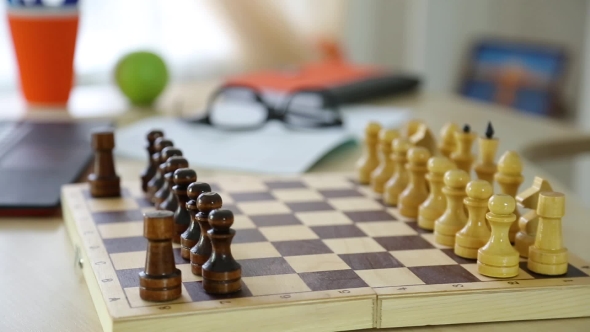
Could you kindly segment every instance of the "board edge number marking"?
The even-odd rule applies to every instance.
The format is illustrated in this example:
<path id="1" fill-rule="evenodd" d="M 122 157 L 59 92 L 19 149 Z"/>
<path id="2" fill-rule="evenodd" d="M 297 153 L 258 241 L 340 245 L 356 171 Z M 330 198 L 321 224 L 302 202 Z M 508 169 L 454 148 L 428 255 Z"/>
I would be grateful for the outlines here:
<path id="1" fill-rule="evenodd" d="M 167 310 L 171 309 L 171 306 L 161 306 L 159 307 L 158 308 L 158 309 L 163 310 Z"/>
<path id="2" fill-rule="evenodd" d="M 584 265 L 586 266 L 582 266 L 581 268 L 586 269 L 590 269 L 590 266 L 588 265 Z"/>
<path id="3" fill-rule="evenodd" d="M 564 279 L 563 282 L 573 282 L 573 279 Z"/>
<path id="4" fill-rule="evenodd" d="M 403 290 L 401 291 L 406 290 L 408 289 L 405 287 L 401 287 L 396 290 Z"/>
<path id="5" fill-rule="evenodd" d="M 462 284 L 453 284 L 452 287 L 459 288 L 461 288 L 465 286 Z"/>
<path id="6" fill-rule="evenodd" d="M 90 246 L 89 249 L 94 249 L 92 250 L 97 249 L 100 247 L 96 245 L 92 245 L 94 246 Z"/>
<path id="7" fill-rule="evenodd" d="M 227 300 L 222 300 L 218 302 L 221 304 L 228 304 L 232 302 L 228 300 Z"/>
<path id="8" fill-rule="evenodd" d="M 519 282 L 517 281 L 509 281 L 507 282 L 510 286 L 511 285 L 519 284 Z"/>
<path id="9" fill-rule="evenodd" d="M 100 280 L 104 283 L 113 281 L 113 279 L 112 278 L 108 278 L 106 279 L 105 279 Z"/>
<path id="10" fill-rule="evenodd" d="M 285 299 L 291 298 L 291 295 L 287 294 L 283 295 L 281 295 L 280 298 Z"/>
<path id="11" fill-rule="evenodd" d="M 350 293 L 350 290 L 339 290 L 341 291 L 337 291 L 340 293 Z"/>
<path id="12" fill-rule="evenodd" d="M 107 263 L 104 261 L 99 261 L 95 262 L 95 265 L 104 265 Z"/>
<path id="13" fill-rule="evenodd" d="M 114 302 L 120 300 L 120 298 L 109 298 L 109 302 Z"/>

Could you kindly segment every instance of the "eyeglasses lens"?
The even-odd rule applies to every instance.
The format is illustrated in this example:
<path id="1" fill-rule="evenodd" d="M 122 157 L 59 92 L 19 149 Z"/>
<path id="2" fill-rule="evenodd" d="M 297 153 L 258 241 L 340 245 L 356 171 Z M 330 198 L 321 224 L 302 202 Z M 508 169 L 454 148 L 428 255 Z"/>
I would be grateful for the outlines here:
<path id="1" fill-rule="evenodd" d="M 257 100 L 254 93 L 250 90 L 242 88 L 232 88 L 225 90 L 219 94 L 210 107 L 210 120 L 213 125 L 218 126 L 237 129 L 243 128 L 254 127 L 258 126 L 264 123 L 268 115 L 266 107 Z"/>
<path id="2" fill-rule="evenodd" d="M 301 92 L 294 95 L 291 101 L 287 106 L 285 110 L 285 121 L 291 125 L 305 127 L 314 127 L 320 125 L 333 123 L 339 119 L 339 115 L 333 106 L 328 104 L 325 99 L 321 94 L 310 92 Z"/>

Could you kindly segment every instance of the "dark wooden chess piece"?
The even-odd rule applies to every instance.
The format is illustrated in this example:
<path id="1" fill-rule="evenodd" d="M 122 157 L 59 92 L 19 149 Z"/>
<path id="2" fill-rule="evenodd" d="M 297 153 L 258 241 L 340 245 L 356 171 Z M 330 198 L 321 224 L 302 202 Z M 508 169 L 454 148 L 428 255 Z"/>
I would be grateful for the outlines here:
<path id="1" fill-rule="evenodd" d="M 184 168 L 188 167 L 188 161 L 184 157 L 180 156 L 172 156 L 166 161 L 165 166 L 164 184 L 163 185 L 154 196 L 155 204 L 156 209 L 163 210 L 167 210 L 173 212 L 177 209 L 177 202 L 175 196 L 172 194 L 173 199 L 169 200 L 168 199 L 172 192 L 172 188 L 174 185 L 174 173 L 177 169 Z"/>
<path id="2" fill-rule="evenodd" d="M 218 209 L 210 212 L 208 218 L 211 228 L 207 233 L 210 238 L 213 248 L 213 252 L 209 260 L 202 265 L 203 287 L 207 293 L 216 294 L 228 294 L 236 292 L 241 289 L 241 268 L 240 264 L 236 262 L 232 255 L 230 246 L 232 240 L 235 235 L 235 230 L 230 228 L 234 221 L 233 213 L 229 210 Z"/>
<path id="3" fill-rule="evenodd" d="M 92 146 L 95 152 L 94 159 L 94 166 L 93 173 L 88 176 L 88 180 L 90 184 L 90 192 L 93 197 L 116 197 L 120 196 L 120 178 L 116 173 L 113 156 L 113 150 L 115 146 L 114 134 L 111 129 L 103 129 L 92 132 Z"/>
<path id="4" fill-rule="evenodd" d="M 152 211 L 144 214 L 144 236 L 148 241 L 145 268 L 139 275 L 140 296 L 143 300 L 150 301 L 169 301 L 181 297 L 182 285 L 181 271 L 175 267 L 175 264 L 171 240 L 174 233 L 174 228 L 173 213 L 169 211 Z"/>
<path id="5" fill-rule="evenodd" d="M 222 204 L 222 200 L 219 194 L 212 192 L 205 192 L 198 196 L 197 203 L 197 208 L 199 211 L 195 217 L 195 221 L 199 224 L 200 230 L 200 236 L 198 242 L 190 251 L 191 270 L 193 274 L 200 276 L 202 275 L 202 265 L 210 258 L 212 251 L 211 241 L 207 233 L 211 227 L 209 223 L 208 216 L 212 210 L 221 208 Z"/>
<path id="6" fill-rule="evenodd" d="M 185 204 L 187 213 L 189 213 L 191 221 L 188 228 L 180 235 L 181 255 L 185 260 L 190 260 L 190 251 L 197 243 L 200 237 L 201 233 L 199 224 L 196 220 L 196 216 L 199 211 L 197 207 L 197 198 L 204 192 L 210 192 L 211 188 L 207 183 L 199 182 L 194 182 L 189 185 L 187 189 L 187 198 L 191 199 Z"/>
<path id="7" fill-rule="evenodd" d="M 190 216 L 186 208 L 186 203 L 188 200 L 187 189 L 190 184 L 196 181 L 197 175 L 195 171 L 189 168 L 180 168 L 175 171 L 173 177 L 173 186 L 170 194 L 166 201 L 170 200 L 170 196 L 172 196 L 176 203 L 176 208 L 174 213 L 175 231 L 173 242 L 180 243 L 180 236 L 188 227 L 191 221 Z"/>
<path id="8" fill-rule="evenodd" d="M 162 156 L 161 155 L 163 150 L 168 147 L 172 147 L 173 145 L 172 141 L 161 137 L 156 139 L 155 144 L 155 148 L 156 152 L 152 155 L 152 159 L 156 167 L 156 172 L 154 176 L 148 181 L 146 196 L 148 200 L 152 201 L 154 195 L 163 183 L 163 174 L 160 173 L 160 168 Z"/>
<path id="9" fill-rule="evenodd" d="M 182 152 L 180 149 L 172 147 L 165 147 L 160 153 L 160 164 L 158 167 L 158 171 L 156 177 L 157 177 L 156 181 L 156 185 L 154 188 L 155 192 L 152 196 L 152 202 L 157 206 L 161 201 L 156 200 L 156 194 L 166 183 L 165 175 L 167 172 L 167 167 L 166 163 L 169 158 L 176 156 L 182 156 Z"/>
<path id="10" fill-rule="evenodd" d="M 141 174 L 142 188 L 142 192 L 147 192 L 148 183 L 155 175 L 159 164 L 152 157 L 155 152 L 156 154 L 155 142 L 156 138 L 163 137 L 163 132 L 160 130 L 152 130 L 147 134 L 147 138 L 148 144 L 146 148 L 148 155 L 148 165 Z"/>

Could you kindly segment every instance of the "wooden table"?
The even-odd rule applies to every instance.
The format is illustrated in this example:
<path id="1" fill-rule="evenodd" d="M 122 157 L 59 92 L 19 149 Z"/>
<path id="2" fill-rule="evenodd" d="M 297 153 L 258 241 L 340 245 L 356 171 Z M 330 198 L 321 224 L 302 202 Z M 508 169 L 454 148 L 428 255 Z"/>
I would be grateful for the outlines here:
<path id="1" fill-rule="evenodd" d="M 101 327 L 82 274 L 75 264 L 73 248 L 67 235 L 61 217 L 51 218 L 0 219 L 0 260 L 3 264 L 0 282 L 0 331 L 100 331 Z M 590 137 L 572 127 L 550 120 L 522 115 L 496 106 L 477 103 L 449 95 L 419 94 L 379 101 L 375 103 L 410 108 L 415 117 L 424 120 L 437 135 L 442 125 L 449 121 L 472 124 L 474 131 L 481 132 L 489 119 L 494 123 L 500 141 L 499 154 L 508 149 L 520 152 L 525 162 L 523 188 L 530 185 L 534 176 L 539 175 L 548 179 L 555 189 L 567 194 L 566 211 L 563 226 L 565 244 L 570 251 L 590 261 L 590 223 L 586 222 L 589 210 L 566 188 L 552 176 L 543 172 L 534 163 L 532 159 L 578 148 L 589 147 Z M 195 84 L 170 87 L 154 110 L 130 109 L 113 87 L 79 88 L 75 90 L 69 112 L 75 117 L 114 117 L 123 125 L 140 118 L 160 112 L 169 113 L 181 99 L 185 113 L 202 105 L 213 84 Z M 550 330 L 590 331 L 590 317 L 560 320 L 496 323 L 456 326 L 445 326 L 397 329 L 396 331 L 500 331 L 508 330 L 529 331 Z M 334 152 L 315 166 L 311 171 L 319 172 L 352 170 L 354 162 L 360 154 L 360 149 L 354 148 Z M 16 95 L 0 96 L 0 103 L 4 117 L 23 117 L 62 118 L 67 116 L 65 112 L 47 112 L 25 111 L 25 107 Z M 117 159 L 117 170 L 122 177 L 130 178 L 137 177 L 144 164 L 140 161 Z M 199 170 L 199 174 L 208 175 L 223 173 L 213 170 Z"/>

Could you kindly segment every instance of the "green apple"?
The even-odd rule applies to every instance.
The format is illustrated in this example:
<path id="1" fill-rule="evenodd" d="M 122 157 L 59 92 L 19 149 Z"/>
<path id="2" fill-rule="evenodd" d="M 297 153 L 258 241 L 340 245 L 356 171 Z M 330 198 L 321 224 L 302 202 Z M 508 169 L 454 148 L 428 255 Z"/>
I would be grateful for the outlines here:
<path id="1" fill-rule="evenodd" d="M 168 71 L 165 63 L 161 57 L 153 52 L 145 51 L 136 51 L 126 55 L 117 62 L 115 73 L 115 79 L 118 86 L 124 95 L 134 104 L 140 106 L 150 106 L 163 91 L 167 84 L 169 79 Z"/>

